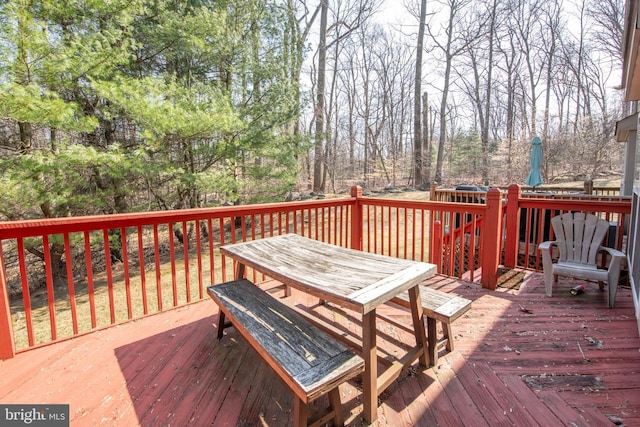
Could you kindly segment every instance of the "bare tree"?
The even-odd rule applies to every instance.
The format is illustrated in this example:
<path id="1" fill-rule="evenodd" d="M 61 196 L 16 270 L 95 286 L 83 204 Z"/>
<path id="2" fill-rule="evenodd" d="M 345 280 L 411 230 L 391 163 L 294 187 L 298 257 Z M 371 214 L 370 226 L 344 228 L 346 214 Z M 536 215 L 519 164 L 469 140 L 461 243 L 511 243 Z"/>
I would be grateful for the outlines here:
<path id="1" fill-rule="evenodd" d="M 493 69 L 494 39 L 496 35 L 497 5 L 497 0 L 493 0 L 486 10 L 472 10 L 469 16 L 469 22 L 475 22 L 479 25 L 467 25 L 463 34 L 465 41 L 467 66 L 458 70 L 459 79 L 463 90 L 473 103 L 477 117 L 477 122 L 480 129 L 480 139 L 482 158 L 481 175 L 484 183 L 488 185 L 489 177 L 489 127 L 491 111 L 491 95 L 493 87 Z"/>
<path id="2" fill-rule="evenodd" d="M 527 78 L 530 115 L 528 139 L 537 134 L 537 103 L 539 95 L 537 91 L 538 84 L 540 80 L 542 68 L 538 50 L 535 42 L 540 39 L 540 25 L 539 18 L 542 8 L 546 6 L 546 1 L 538 0 L 529 1 L 525 0 L 517 0 L 510 11 L 514 18 L 511 22 L 518 36 L 519 47 L 523 52 Z"/>
<path id="3" fill-rule="evenodd" d="M 621 64 L 622 58 L 623 22 L 625 10 L 625 2 L 622 0 L 589 0 L 585 2 L 587 15 L 594 21 L 594 31 L 591 32 L 591 36 L 595 45 L 608 54 L 617 57 Z"/>
<path id="4" fill-rule="evenodd" d="M 313 190 L 320 192 L 325 190 L 324 154 L 325 148 L 324 144 L 325 136 L 325 96 L 327 51 L 333 44 L 338 43 L 347 38 L 375 13 L 380 4 L 380 0 L 366 0 L 338 1 L 333 9 L 337 18 L 332 25 L 328 25 L 329 5 L 329 0 L 320 0 L 320 25 L 319 34 L 316 102 L 314 109 L 314 121 L 315 125 L 314 136 L 314 167 Z M 329 34 L 334 37 L 328 42 Z"/>
<path id="5" fill-rule="evenodd" d="M 435 45 L 444 57 L 444 65 L 445 69 L 444 73 L 439 116 L 440 127 L 438 145 L 435 176 L 434 178 L 436 182 L 441 183 L 443 177 L 442 172 L 444 157 L 445 144 L 447 136 L 447 119 L 448 99 L 451 82 L 451 76 L 453 60 L 455 57 L 465 51 L 466 47 L 464 41 L 459 37 L 458 28 L 460 24 L 459 16 L 464 7 L 472 2 L 469 0 L 447 0 L 445 5 L 448 9 L 448 18 L 446 24 L 442 29 L 446 37 L 444 44 L 440 42 L 438 35 L 433 33 L 430 27 L 428 26 L 429 34 Z"/>
<path id="6" fill-rule="evenodd" d="M 516 83 L 518 79 L 517 74 L 521 64 L 522 56 L 521 52 L 517 47 L 515 30 L 510 26 L 506 26 L 503 34 L 498 39 L 497 48 L 501 55 L 502 60 L 498 61 L 497 66 L 502 73 L 503 77 L 502 100 L 506 99 L 506 103 L 503 104 L 506 118 L 505 123 L 506 156 L 507 162 L 507 181 L 512 182 L 514 169 L 512 163 L 514 151 L 513 143 L 515 138 L 516 112 Z"/>
<path id="7" fill-rule="evenodd" d="M 314 109 L 314 117 L 315 129 L 314 138 L 315 144 L 314 148 L 313 189 L 314 192 L 324 191 L 323 176 L 323 159 L 324 137 L 325 101 L 325 95 L 327 40 L 328 0 L 321 0 L 320 22 L 317 77 L 316 102 Z"/>
<path id="8" fill-rule="evenodd" d="M 414 137 L 414 150 L 413 148 L 414 162 L 413 174 L 414 176 L 414 187 L 418 188 L 423 185 L 425 178 L 423 175 L 423 146 L 424 144 L 422 131 L 422 106 L 421 102 L 422 84 L 422 66 L 424 45 L 424 40 L 426 21 L 426 16 L 427 0 L 421 0 L 418 37 L 416 44 L 416 57 L 415 68 L 414 91 L 413 133 Z M 429 108 L 425 104 L 424 108 Z"/>
<path id="9" fill-rule="evenodd" d="M 543 12 L 545 27 L 546 31 L 542 32 L 543 36 L 545 56 L 544 54 L 546 73 L 546 84 L 543 122 L 542 141 L 545 148 L 549 145 L 549 132 L 550 110 L 552 87 L 552 81 L 556 65 L 555 59 L 558 48 L 558 40 L 561 36 L 560 6 L 557 1 L 550 1 L 547 5 Z M 542 171 L 545 181 L 549 181 L 549 175 L 543 166 Z M 548 158 L 550 154 L 548 150 L 543 150 L 543 156 Z M 543 160 L 543 164 L 548 163 Z"/>

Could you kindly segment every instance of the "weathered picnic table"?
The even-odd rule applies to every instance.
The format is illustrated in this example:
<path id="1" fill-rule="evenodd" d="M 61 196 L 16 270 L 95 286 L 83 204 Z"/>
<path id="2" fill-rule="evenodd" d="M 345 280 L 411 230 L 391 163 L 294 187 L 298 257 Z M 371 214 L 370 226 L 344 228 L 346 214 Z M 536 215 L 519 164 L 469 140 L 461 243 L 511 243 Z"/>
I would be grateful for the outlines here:
<path id="1" fill-rule="evenodd" d="M 419 359 L 422 366 L 429 366 L 428 345 L 422 315 L 419 284 L 436 273 L 436 265 L 407 260 L 340 247 L 292 234 L 277 236 L 223 246 L 221 252 L 237 261 L 236 279 L 244 278 L 247 266 L 281 282 L 285 285 L 315 296 L 321 299 L 362 314 L 362 345 L 361 354 L 365 362 L 363 377 L 363 416 L 369 423 L 377 420 L 377 398 L 400 374 L 402 369 Z M 384 372 L 378 375 L 377 348 L 376 308 L 407 291 L 409 295 L 409 305 L 417 344 L 395 363 L 391 364 Z"/>

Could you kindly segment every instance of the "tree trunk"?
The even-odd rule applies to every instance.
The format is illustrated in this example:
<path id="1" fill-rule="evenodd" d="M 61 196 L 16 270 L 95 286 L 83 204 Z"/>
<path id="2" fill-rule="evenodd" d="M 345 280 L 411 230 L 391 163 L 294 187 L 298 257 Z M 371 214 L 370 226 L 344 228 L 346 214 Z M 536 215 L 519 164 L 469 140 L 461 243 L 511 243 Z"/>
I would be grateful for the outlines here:
<path id="1" fill-rule="evenodd" d="M 485 185 L 489 185 L 489 159 L 490 155 L 489 150 L 489 128 L 491 112 L 492 75 L 493 67 L 494 40 L 496 28 L 495 27 L 497 4 L 497 0 L 494 0 L 490 18 L 489 51 L 487 69 L 486 101 L 485 108 L 484 123 L 482 123 L 481 141 L 482 151 L 482 180 Z"/>
<path id="2" fill-rule="evenodd" d="M 313 191 L 318 192 L 324 191 L 323 184 L 323 156 L 324 136 L 325 94 L 326 53 L 327 47 L 326 38 L 328 7 L 328 0 L 321 0 L 321 9 L 320 32 L 317 79 L 317 95 L 315 111 L 315 139 Z"/>
<path id="3" fill-rule="evenodd" d="M 431 141 L 429 131 L 429 114 L 428 95 L 425 91 L 422 96 L 422 121 L 423 129 L 422 133 L 423 157 L 423 183 L 428 183 L 430 179 L 431 169 Z"/>
<path id="4" fill-rule="evenodd" d="M 32 140 L 32 130 L 31 123 L 23 122 L 18 123 L 19 128 L 20 140 L 19 150 L 21 154 L 26 154 L 31 152 Z"/>
<path id="5" fill-rule="evenodd" d="M 426 20 L 426 12 L 427 0 L 421 0 L 420 20 L 416 51 L 416 59 L 414 89 L 414 180 L 414 187 L 419 188 L 424 183 L 423 170 L 423 151 L 421 97 L 422 66 L 423 48 Z"/>
<path id="6" fill-rule="evenodd" d="M 450 10 L 447 35 L 447 43 L 445 47 L 445 57 L 446 61 L 445 68 L 445 72 L 443 84 L 443 92 L 441 101 L 439 117 L 440 123 L 440 132 L 438 144 L 438 149 L 436 165 L 435 180 L 436 183 L 441 184 L 443 180 L 442 175 L 447 128 L 446 124 L 447 116 L 446 112 L 447 110 L 448 94 L 450 83 L 452 61 L 453 57 L 451 53 L 453 33 L 454 20 L 456 12 L 454 6 L 450 5 Z"/>

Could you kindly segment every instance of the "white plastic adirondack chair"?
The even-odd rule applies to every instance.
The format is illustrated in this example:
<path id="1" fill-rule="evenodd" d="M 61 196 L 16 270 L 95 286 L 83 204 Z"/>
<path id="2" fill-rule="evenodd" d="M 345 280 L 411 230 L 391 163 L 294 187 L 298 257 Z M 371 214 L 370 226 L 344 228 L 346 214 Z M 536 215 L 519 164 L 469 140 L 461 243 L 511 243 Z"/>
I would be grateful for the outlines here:
<path id="1" fill-rule="evenodd" d="M 625 257 L 624 253 L 601 245 L 609 227 L 609 222 L 598 218 L 594 215 L 577 212 L 561 215 L 551 218 L 556 240 L 544 242 L 539 245 L 542 255 L 544 277 L 547 296 L 552 296 L 552 286 L 556 283 L 558 275 L 592 281 L 598 281 L 601 289 L 603 289 L 603 282 L 608 284 L 608 307 L 613 309 L 615 301 L 622 262 Z M 599 268 L 597 264 L 597 254 L 602 251 L 608 253 L 611 258 L 607 269 Z M 554 264 L 552 260 L 552 247 L 557 246 L 559 253 L 559 260 Z"/>

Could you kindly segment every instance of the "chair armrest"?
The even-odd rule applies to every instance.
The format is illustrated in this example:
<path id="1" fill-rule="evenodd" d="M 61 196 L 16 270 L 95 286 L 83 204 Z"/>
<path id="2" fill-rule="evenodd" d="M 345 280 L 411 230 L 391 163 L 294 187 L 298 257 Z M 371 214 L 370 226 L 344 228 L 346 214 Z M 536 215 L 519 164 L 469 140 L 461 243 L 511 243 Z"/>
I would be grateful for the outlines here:
<path id="1" fill-rule="evenodd" d="M 552 251 L 552 246 L 557 246 L 557 241 L 546 241 L 539 244 L 538 248 L 541 252 L 545 286 L 545 291 L 547 296 L 551 296 L 553 283 L 555 281 L 554 276 L 553 270 Z"/>
<path id="2" fill-rule="evenodd" d="M 624 253 L 616 249 L 604 246 L 599 246 L 599 250 L 608 252 L 611 257 L 614 258 L 625 258 L 626 256 Z"/>
<path id="3" fill-rule="evenodd" d="M 546 241 L 539 244 L 538 249 L 542 251 L 546 251 L 550 250 L 551 246 L 557 244 L 557 241 Z"/>
<path id="4" fill-rule="evenodd" d="M 599 248 L 600 251 L 607 252 L 611 257 L 608 269 L 610 271 L 619 270 L 621 269 L 623 260 L 626 260 L 626 255 L 622 252 L 613 248 L 601 246 Z"/>
<path id="5" fill-rule="evenodd" d="M 551 252 L 552 246 L 557 246 L 557 241 L 546 241 L 539 244 L 538 248 L 541 252 L 543 265 L 543 270 L 550 271 L 552 264 L 552 256 Z"/>
<path id="6" fill-rule="evenodd" d="M 611 259 L 607 268 L 607 284 L 609 285 L 608 296 L 608 307 L 613 309 L 616 297 L 618 284 L 624 260 L 626 263 L 626 255 L 620 251 L 609 247 L 601 246 L 600 245 L 599 250 L 606 252 L 610 255 Z"/>

